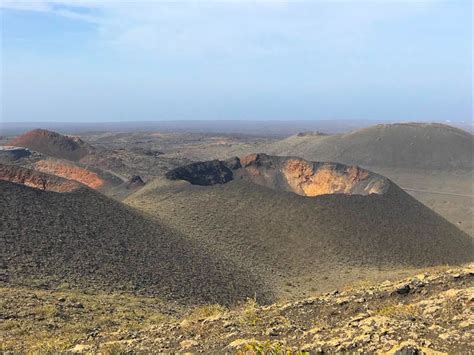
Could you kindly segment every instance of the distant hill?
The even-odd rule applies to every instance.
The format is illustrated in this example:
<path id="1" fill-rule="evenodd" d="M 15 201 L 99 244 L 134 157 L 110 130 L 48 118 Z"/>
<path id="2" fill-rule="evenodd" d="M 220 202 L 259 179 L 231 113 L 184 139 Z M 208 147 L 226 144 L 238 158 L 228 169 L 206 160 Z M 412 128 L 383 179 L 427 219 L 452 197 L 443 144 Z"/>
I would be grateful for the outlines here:
<path id="1" fill-rule="evenodd" d="M 159 217 L 185 235 L 201 244 L 213 247 L 219 255 L 225 255 L 237 265 L 245 265 L 270 280 L 282 291 L 289 280 L 306 277 L 303 286 L 312 284 L 306 279 L 312 277 L 317 288 L 343 278 L 360 277 L 360 274 L 350 276 L 350 270 L 369 269 L 402 269 L 432 265 L 464 262 L 472 259 L 472 241 L 469 236 L 410 196 L 389 180 L 365 170 L 340 164 L 314 163 L 295 158 L 273 157 L 258 153 L 235 161 L 195 163 L 170 172 L 167 178 L 160 178 L 150 182 L 138 192 L 127 198 L 124 202 Z"/>
<path id="2" fill-rule="evenodd" d="M 77 137 L 73 137 L 62 135 L 61 134 L 43 129 L 35 129 L 17 137 L 8 143 L 13 146 L 25 147 L 52 157 L 76 161 L 84 157 L 91 152 L 94 148 Z"/>
<path id="3" fill-rule="evenodd" d="M 335 161 L 347 164 L 355 164 L 370 167 L 382 167 L 416 169 L 459 170 L 472 170 L 474 165 L 473 161 L 474 141 L 473 135 L 457 128 L 441 124 L 409 123 L 401 123 L 397 124 L 383 124 L 361 129 L 345 134 L 330 135 L 312 134 L 299 134 L 271 144 L 264 148 L 266 152 L 278 155 L 292 155 L 302 157 L 306 159 L 322 161 Z"/>
<path id="4" fill-rule="evenodd" d="M 218 302 L 227 304 L 255 296 L 263 303 L 272 299 L 271 291 L 258 277 L 227 261 L 222 257 L 155 221 L 150 220 L 141 214 L 86 187 L 81 187 L 71 192 L 60 193 L 38 189 L 6 181 L 0 181 L 0 237 L 2 241 L 1 280 L 9 284 L 54 287 L 65 283 L 72 287 L 119 291 L 123 290 L 154 295 L 169 300 L 189 303 Z"/>

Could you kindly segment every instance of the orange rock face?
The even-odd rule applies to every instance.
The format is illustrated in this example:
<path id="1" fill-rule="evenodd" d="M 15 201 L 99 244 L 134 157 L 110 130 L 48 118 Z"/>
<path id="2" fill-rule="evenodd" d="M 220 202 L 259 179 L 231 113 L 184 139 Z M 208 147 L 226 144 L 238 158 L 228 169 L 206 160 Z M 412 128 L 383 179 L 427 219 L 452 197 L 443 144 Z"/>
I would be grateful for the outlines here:
<path id="1" fill-rule="evenodd" d="M 300 158 L 269 156 L 265 154 L 251 154 L 240 159 L 242 170 L 242 174 L 254 183 L 278 190 L 289 191 L 304 196 L 315 196 L 329 194 L 368 195 L 373 193 L 383 194 L 388 187 L 389 183 L 387 179 L 356 166 L 348 166 L 336 163 L 330 163 L 310 162 Z"/>
<path id="2" fill-rule="evenodd" d="M 240 157 L 240 162 L 242 166 L 243 167 L 247 167 L 251 164 L 257 161 L 259 157 L 259 155 L 257 154 L 250 154 L 241 158 Z"/>
<path id="3" fill-rule="evenodd" d="M 66 179 L 77 181 L 91 188 L 96 189 L 100 188 L 104 185 L 104 181 L 95 173 L 86 169 L 82 168 L 69 164 L 61 162 L 50 160 L 42 160 L 34 164 L 35 170 L 46 173 L 51 174 L 62 177 Z"/>
<path id="4" fill-rule="evenodd" d="M 0 164 L 0 180 L 3 180 L 25 185 L 31 187 L 43 190 L 58 192 L 70 192 L 79 188 L 81 185 L 74 181 L 64 179 L 39 172 L 30 169 L 14 166 Z"/>
<path id="5" fill-rule="evenodd" d="M 289 159 L 282 169 L 282 173 L 289 185 L 295 193 L 306 196 L 315 196 L 324 194 L 341 193 L 350 193 L 355 184 L 368 178 L 369 176 L 368 172 L 355 166 L 348 167 L 343 171 L 337 171 L 329 164 L 324 164 L 314 171 L 312 166 L 306 161 L 301 159 Z"/>

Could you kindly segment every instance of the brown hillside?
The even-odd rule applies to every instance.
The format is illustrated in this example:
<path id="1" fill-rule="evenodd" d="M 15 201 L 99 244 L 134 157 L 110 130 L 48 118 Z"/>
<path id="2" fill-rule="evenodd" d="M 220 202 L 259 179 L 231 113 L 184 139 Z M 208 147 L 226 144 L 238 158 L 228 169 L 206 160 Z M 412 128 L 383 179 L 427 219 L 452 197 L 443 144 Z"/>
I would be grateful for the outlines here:
<path id="1" fill-rule="evenodd" d="M 248 265 L 256 272 L 267 277 L 280 289 L 290 280 L 306 277 L 304 285 L 312 284 L 307 279 L 313 277 L 315 287 L 322 288 L 329 282 L 360 277 L 361 270 L 378 269 L 397 269 L 464 262 L 472 259 L 472 239 L 454 226 L 407 194 L 387 179 L 361 169 L 359 175 L 366 178 L 347 190 L 340 182 L 354 181 L 353 169 L 339 164 L 330 165 L 334 183 L 327 179 L 303 179 L 319 195 L 314 197 L 305 196 L 289 182 L 280 168 L 295 160 L 305 166 L 309 166 L 318 176 L 316 167 L 328 166 L 296 159 L 259 155 L 240 160 L 242 168 L 231 169 L 232 177 L 226 182 L 203 187 L 184 180 L 156 179 L 124 201 L 128 204 L 158 216 L 185 235 L 203 245 L 213 246 L 219 254 L 225 255 L 239 265 Z M 373 184 L 380 184 L 378 188 L 372 191 Z"/>
<path id="2" fill-rule="evenodd" d="M 72 287 L 119 291 L 125 290 L 158 296 L 168 300 L 177 300 L 189 303 L 218 302 L 227 304 L 256 295 L 259 300 L 265 302 L 272 298 L 269 290 L 259 278 L 194 242 L 119 203 L 85 187 L 68 193 L 59 193 L 41 190 L 0 180 L 0 240 L 4 241 L 2 248 L 2 267 L 3 281 L 13 285 L 40 285 L 44 287 L 53 287 L 66 283 Z"/>
<path id="3" fill-rule="evenodd" d="M 15 138 L 9 143 L 13 146 L 25 147 L 52 157 L 76 161 L 86 156 L 94 148 L 77 137 L 73 137 L 62 135 L 58 133 L 42 129 L 35 129 Z"/>
<path id="4" fill-rule="evenodd" d="M 271 144 L 264 148 L 265 152 L 278 155 L 295 155 L 309 160 L 326 161 L 335 161 L 346 164 L 355 164 L 370 167 L 389 167 L 413 169 L 462 170 L 473 170 L 474 139 L 472 134 L 456 128 L 440 124 L 406 123 L 378 125 L 354 131 L 349 133 L 326 136 L 318 135 L 296 135 Z"/>

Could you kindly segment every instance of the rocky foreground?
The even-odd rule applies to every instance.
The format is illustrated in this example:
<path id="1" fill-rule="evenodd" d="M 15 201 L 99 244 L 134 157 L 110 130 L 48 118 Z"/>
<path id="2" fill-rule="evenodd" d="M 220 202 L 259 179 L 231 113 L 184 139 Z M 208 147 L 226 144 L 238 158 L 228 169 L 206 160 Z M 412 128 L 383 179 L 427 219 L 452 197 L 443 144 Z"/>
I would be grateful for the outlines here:
<path id="1" fill-rule="evenodd" d="M 251 300 L 232 309 L 212 305 L 189 309 L 172 306 L 154 298 L 125 295 L 102 295 L 62 291 L 1 287 L 0 342 L 2 351 L 59 351 L 115 353 L 145 351 L 168 352 L 263 352 L 304 351 L 325 353 L 352 351 L 378 352 L 429 353 L 443 352 L 456 353 L 472 353 L 474 349 L 474 263 L 456 269 L 428 271 L 398 282 L 385 282 L 379 285 L 359 284 L 345 289 L 295 302 L 259 306 Z"/>

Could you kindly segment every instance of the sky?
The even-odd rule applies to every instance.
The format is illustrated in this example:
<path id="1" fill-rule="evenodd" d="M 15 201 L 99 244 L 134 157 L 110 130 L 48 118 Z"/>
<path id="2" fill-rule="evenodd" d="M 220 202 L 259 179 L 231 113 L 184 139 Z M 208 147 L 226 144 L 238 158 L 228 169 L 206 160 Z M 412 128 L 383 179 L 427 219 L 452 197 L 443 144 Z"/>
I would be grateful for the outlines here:
<path id="1" fill-rule="evenodd" d="M 0 0 L 1 24 L 1 101 L 0 122 L 77 122 L 171 120 L 287 120 L 354 119 L 416 121 L 472 121 L 472 0 L 337 1 L 185 1 L 181 2 L 82 0 L 46 1 Z"/>

